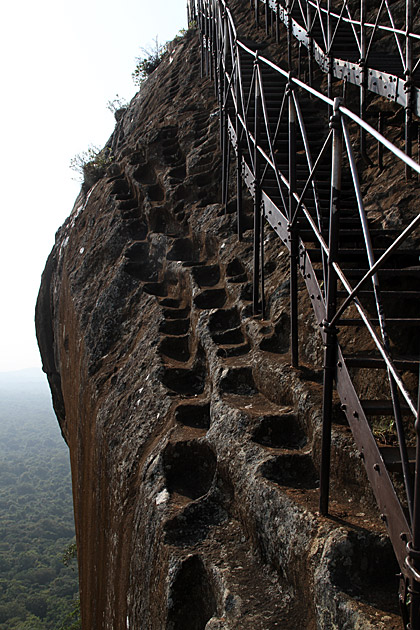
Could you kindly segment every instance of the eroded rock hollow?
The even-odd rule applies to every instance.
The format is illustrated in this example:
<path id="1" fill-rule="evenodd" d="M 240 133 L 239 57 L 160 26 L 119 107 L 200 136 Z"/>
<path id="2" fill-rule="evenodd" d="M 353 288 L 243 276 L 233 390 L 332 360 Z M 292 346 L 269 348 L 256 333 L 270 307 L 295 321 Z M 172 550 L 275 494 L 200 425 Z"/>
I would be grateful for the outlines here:
<path id="1" fill-rule="evenodd" d="M 301 296 L 302 363 L 316 367 L 291 370 L 289 354 L 288 255 L 279 238 L 267 230 L 265 258 L 267 309 L 266 320 L 251 315 L 252 230 L 239 242 L 235 233 L 235 199 L 224 208 L 220 202 L 219 116 L 212 81 L 201 77 L 198 38 L 190 30 L 163 60 L 119 120 L 108 145 L 115 157 L 105 176 L 78 197 L 71 215 L 59 230 L 43 275 L 36 315 L 38 340 L 61 430 L 71 452 L 83 629 L 187 630 L 234 629 L 248 630 L 340 628 L 388 629 L 399 627 L 391 550 L 366 483 L 364 470 L 348 437 L 348 427 L 336 424 L 333 439 L 333 484 L 330 520 L 317 514 L 321 381 L 319 336 L 304 289 Z"/>

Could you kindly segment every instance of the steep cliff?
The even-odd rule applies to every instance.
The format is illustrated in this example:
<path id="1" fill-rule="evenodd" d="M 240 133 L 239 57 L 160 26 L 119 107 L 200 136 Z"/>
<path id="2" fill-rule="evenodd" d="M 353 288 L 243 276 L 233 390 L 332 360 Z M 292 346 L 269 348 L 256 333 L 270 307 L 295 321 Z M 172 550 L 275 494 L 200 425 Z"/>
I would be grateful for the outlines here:
<path id="1" fill-rule="evenodd" d="M 79 563 L 83 629 L 156 630 L 315 628 L 396 628 L 401 625 L 394 606 L 393 557 L 346 426 L 336 424 L 333 442 L 334 485 L 330 520 L 317 514 L 321 370 L 289 368 L 288 263 L 286 251 L 274 233 L 266 234 L 266 292 L 269 297 L 266 320 L 251 315 L 252 232 L 247 230 L 241 243 L 235 235 L 234 200 L 224 209 L 220 202 L 219 116 L 212 81 L 201 78 L 198 38 L 191 30 L 171 51 L 135 97 L 118 123 L 109 144 L 115 158 L 104 177 L 77 198 L 73 211 L 59 231 L 43 275 L 36 315 L 38 339 L 60 426 L 70 450 Z M 310 307 L 302 287 L 301 322 L 302 347 L 311 364 L 319 365 L 320 345 Z"/>

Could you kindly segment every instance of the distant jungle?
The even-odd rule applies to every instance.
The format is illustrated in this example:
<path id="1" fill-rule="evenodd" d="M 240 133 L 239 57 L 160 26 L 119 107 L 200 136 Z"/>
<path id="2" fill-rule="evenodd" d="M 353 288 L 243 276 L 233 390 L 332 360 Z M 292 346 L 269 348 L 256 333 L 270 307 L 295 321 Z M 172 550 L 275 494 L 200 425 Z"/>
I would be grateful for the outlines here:
<path id="1" fill-rule="evenodd" d="M 68 449 L 63 439 L 51 407 L 50 397 L 45 378 L 40 371 L 25 370 L 14 373 L 0 373 L 0 630 L 61 630 L 79 627 L 77 599 L 78 593 L 77 563 L 74 551 L 74 526 Z"/>

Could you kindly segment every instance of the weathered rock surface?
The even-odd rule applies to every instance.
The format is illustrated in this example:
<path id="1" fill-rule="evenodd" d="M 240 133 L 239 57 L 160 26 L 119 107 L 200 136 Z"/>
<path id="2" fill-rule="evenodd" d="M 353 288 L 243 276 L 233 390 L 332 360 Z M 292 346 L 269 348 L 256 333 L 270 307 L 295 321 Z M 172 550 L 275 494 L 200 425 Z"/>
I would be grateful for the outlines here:
<path id="1" fill-rule="evenodd" d="M 153 73 L 118 122 L 109 144 L 116 158 L 105 176 L 77 199 L 73 211 L 59 231 L 43 275 L 36 316 L 39 345 L 62 432 L 71 454 L 83 624 L 84 629 L 189 630 L 228 630 L 398 628 L 394 560 L 366 482 L 364 471 L 338 413 L 333 440 L 332 518 L 324 520 L 317 512 L 318 460 L 320 437 L 320 369 L 291 370 L 288 359 L 288 255 L 275 235 L 266 233 L 267 320 L 252 316 L 250 297 L 252 245 L 251 230 L 239 244 L 235 235 L 234 202 L 224 211 L 220 203 L 219 117 L 212 82 L 201 78 L 197 36 L 189 32 Z M 320 347 L 310 306 L 302 287 L 301 334 L 308 364 L 319 365 Z"/>

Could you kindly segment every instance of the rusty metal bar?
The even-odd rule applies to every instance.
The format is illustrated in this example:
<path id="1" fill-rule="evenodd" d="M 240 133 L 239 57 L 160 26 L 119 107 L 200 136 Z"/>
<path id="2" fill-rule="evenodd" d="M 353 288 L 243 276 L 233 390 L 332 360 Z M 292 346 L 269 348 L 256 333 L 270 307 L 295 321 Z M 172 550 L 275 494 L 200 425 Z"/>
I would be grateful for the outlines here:
<path id="1" fill-rule="evenodd" d="M 302 59 L 301 50 L 301 42 L 299 42 L 298 47 L 298 65 L 297 74 L 300 79 L 301 77 L 301 57 Z"/>
<path id="2" fill-rule="evenodd" d="M 377 150 L 377 154 L 378 166 L 381 172 L 383 169 L 383 145 L 379 142 L 378 141 Z M 378 131 L 382 136 L 383 134 L 383 119 L 382 114 L 383 113 L 379 112 L 378 117 Z"/>
<path id="3" fill-rule="evenodd" d="M 332 100 L 333 82 L 333 60 L 331 48 L 332 42 L 332 33 L 331 10 L 331 0 L 327 0 L 327 44 L 328 66 L 328 86 L 327 90 L 328 98 Z"/>
<path id="4" fill-rule="evenodd" d="M 222 124 L 221 129 L 221 138 L 222 160 L 222 205 L 226 206 L 226 196 L 225 198 L 226 190 L 226 182 L 227 160 L 227 145 L 228 141 L 227 126 L 227 118 L 225 108 L 221 107 L 221 120 Z"/>
<path id="5" fill-rule="evenodd" d="M 269 19 L 268 13 L 269 9 L 268 4 L 268 0 L 265 0 L 265 31 L 267 38 L 269 34 L 269 29 L 268 25 Z"/>
<path id="6" fill-rule="evenodd" d="M 224 204 L 224 208 L 225 216 L 227 213 L 227 207 L 229 199 L 229 176 L 230 162 L 231 144 L 229 141 L 227 126 L 227 119 L 226 122 L 226 152 L 225 167 L 224 186 L 223 197 L 224 201 L 221 202 Z"/>
<path id="7" fill-rule="evenodd" d="M 214 25 L 213 13 L 212 10 L 213 4 L 210 4 L 209 9 L 209 57 L 210 75 L 210 79 L 213 80 L 214 76 L 214 66 L 213 62 L 214 58 L 214 40 L 215 40 L 213 31 Z"/>
<path id="8" fill-rule="evenodd" d="M 264 321 L 266 313 L 265 310 L 265 285 L 264 262 L 264 230 L 265 218 L 263 208 L 264 203 L 261 199 L 260 220 L 260 270 L 261 280 L 260 278 L 261 286 L 261 315 Z"/>
<path id="9" fill-rule="evenodd" d="M 202 79 L 204 76 L 204 45 L 203 22 L 203 14 L 200 5 L 199 18 L 199 27 L 200 49 L 200 73 Z"/>
<path id="10" fill-rule="evenodd" d="M 366 102 L 367 80 L 366 40 L 366 30 L 365 26 L 366 4 L 366 0 L 361 0 L 360 9 L 360 57 L 359 61 L 360 73 L 360 106 L 359 113 L 362 120 L 366 119 Z M 366 133 L 364 129 L 360 128 L 359 136 L 360 146 L 360 151 L 362 156 L 366 156 Z"/>
<path id="11" fill-rule="evenodd" d="M 405 121 L 405 152 L 410 158 L 412 154 L 412 111 L 413 89 L 413 80 L 412 76 L 413 64 L 413 56 L 412 41 L 409 35 L 413 26 L 413 13 L 412 0 L 406 0 L 406 32 L 407 34 L 405 38 L 406 44 L 405 70 L 406 80 L 404 87 L 406 94 Z M 411 171 L 406 165 L 405 173 L 407 179 L 411 178 Z"/>
<path id="12" fill-rule="evenodd" d="M 226 61 L 227 57 L 227 22 L 226 13 L 223 13 L 222 18 L 222 29 L 223 33 L 222 50 L 222 58 L 220 64 L 222 74 L 220 77 L 222 88 L 220 104 L 221 145 L 222 149 L 222 205 L 224 205 L 226 210 L 227 198 L 226 200 L 227 187 L 228 155 L 227 156 L 228 148 L 227 117 L 226 105 L 227 99 Z"/>
<path id="13" fill-rule="evenodd" d="M 204 44 L 205 42 L 204 51 L 204 72 L 205 76 L 208 76 L 208 23 L 207 12 L 205 8 L 204 11 L 204 17 L 203 21 L 204 35 Z"/>
<path id="14" fill-rule="evenodd" d="M 298 241 L 298 231 L 296 223 L 294 219 L 296 204 L 295 194 L 296 190 L 296 113 L 293 95 L 293 88 L 290 79 L 286 91 L 288 98 L 288 125 L 289 147 L 289 161 L 288 165 L 289 173 L 289 192 L 288 219 L 290 234 L 290 329 L 291 363 L 293 367 L 297 367 L 299 362 L 298 315 L 298 266 L 299 262 Z"/>
<path id="15" fill-rule="evenodd" d="M 312 20 L 312 8 L 310 3 L 307 3 L 307 25 L 308 47 L 308 82 L 311 87 L 313 83 L 313 46 L 312 25 L 313 27 Z"/>
<path id="16" fill-rule="evenodd" d="M 332 158 L 331 193 L 330 204 L 329 239 L 329 251 L 327 263 L 328 274 L 327 279 L 326 304 L 326 317 L 323 323 L 323 328 L 325 335 L 324 358 L 323 403 L 322 416 L 322 436 L 320 474 L 320 490 L 319 505 L 321 514 L 327 515 L 329 503 L 331 435 L 332 423 L 332 400 L 334 383 L 337 364 L 337 330 L 331 323 L 336 312 L 337 300 L 337 277 L 333 264 L 337 261 L 338 251 L 339 221 L 343 146 L 342 133 L 339 108 L 341 100 L 337 97 L 334 101 L 333 114 L 330 123 L 333 133 Z"/>
<path id="17" fill-rule="evenodd" d="M 292 23 L 291 8 L 291 4 L 292 0 L 286 0 L 287 22 L 287 46 L 288 66 L 288 70 L 290 74 L 293 70 L 292 63 L 292 44 L 293 38 Z"/>
<path id="18" fill-rule="evenodd" d="M 415 126 L 417 133 L 417 162 L 420 163 L 420 124 L 418 123 L 417 122 Z M 420 174 L 417 174 L 417 180 L 420 180 Z"/>
<path id="19" fill-rule="evenodd" d="M 238 240 L 241 241 L 243 236 L 243 229 L 244 229 L 242 185 L 242 128 L 239 116 L 239 104 L 241 101 L 240 76 L 240 59 L 238 46 L 236 46 L 236 73 L 235 90 L 236 104 L 235 117 L 236 139 L 237 144 L 236 149 L 236 180 L 237 202 L 237 230 Z"/>
<path id="20" fill-rule="evenodd" d="M 219 8 L 219 4 L 217 7 L 215 5 L 214 35 L 215 43 L 214 73 L 215 96 L 217 100 L 219 97 L 219 83 L 220 77 L 219 73 L 220 55 L 220 48 L 219 25 L 218 14 Z"/>
<path id="21" fill-rule="evenodd" d="M 399 400 L 397 383 L 393 375 L 387 365 L 387 372 L 389 383 L 393 410 L 398 439 L 405 488 L 406 492 L 408 508 L 411 518 L 413 508 L 412 483 L 407 449 L 403 427 L 401 409 Z M 370 268 L 374 267 L 375 261 L 372 244 L 369 232 L 367 218 L 364 210 L 359 181 L 347 126 L 343 120 L 343 130 L 345 137 L 346 145 L 356 196 L 368 261 Z M 375 273 L 371 275 L 373 292 L 378 316 L 381 334 L 385 351 L 390 355 L 390 345 L 382 302 L 378 275 Z"/>
<path id="22" fill-rule="evenodd" d="M 417 630 L 420 626 L 420 582 L 419 578 L 420 574 L 420 369 L 419 371 L 419 378 L 417 408 L 417 416 L 415 424 L 416 442 L 416 460 L 415 471 L 414 494 L 414 508 L 412 526 L 412 542 L 407 544 L 407 558 L 406 562 L 410 570 L 411 576 L 409 591 L 411 599 L 409 630 Z"/>
<path id="23" fill-rule="evenodd" d="M 261 221 L 260 217 L 261 209 L 261 190 L 260 183 L 261 157 L 259 149 L 260 135 L 260 87 L 258 79 L 258 68 L 259 60 L 257 51 L 255 59 L 255 65 L 254 102 L 255 106 L 254 117 L 254 234 L 253 257 L 253 311 L 254 315 L 258 313 L 259 307 L 259 286 L 260 264 L 260 237 Z"/>

